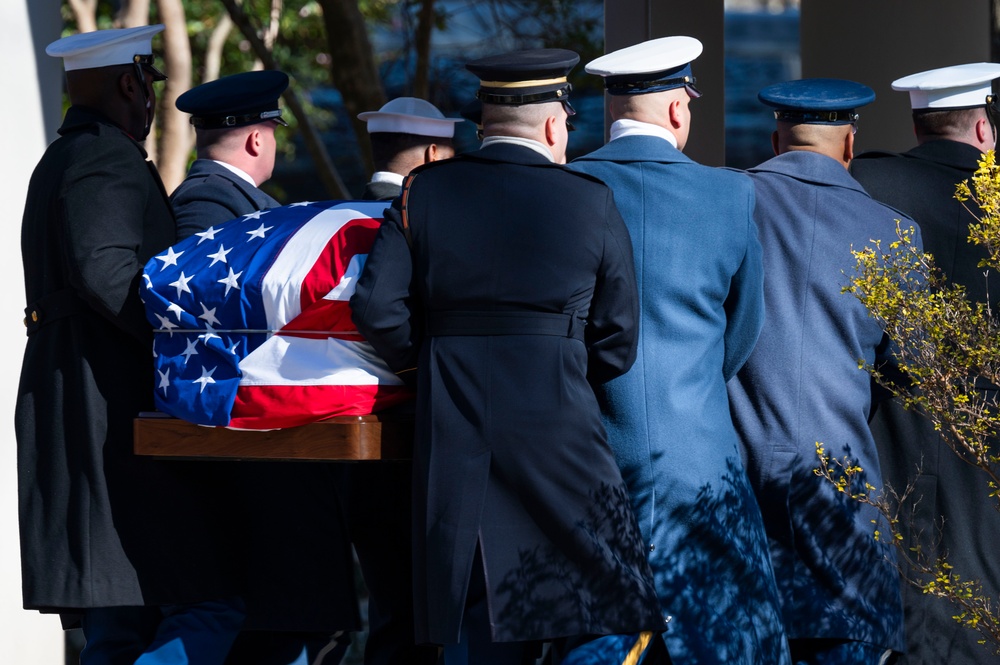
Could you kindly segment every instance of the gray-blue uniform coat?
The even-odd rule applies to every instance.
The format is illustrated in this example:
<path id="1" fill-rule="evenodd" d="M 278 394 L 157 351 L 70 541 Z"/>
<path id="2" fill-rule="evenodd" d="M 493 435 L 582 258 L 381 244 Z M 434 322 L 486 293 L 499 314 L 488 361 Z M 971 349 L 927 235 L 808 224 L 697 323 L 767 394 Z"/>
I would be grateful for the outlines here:
<path id="1" fill-rule="evenodd" d="M 255 462 L 235 469 L 241 494 L 245 549 L 241 553 L 246 559 L 246 579 L 243 592 L 248 609 L 244 630 L 320 632 L 361 629 L 353 580 L 353 561 L 340 499 L 334 487 L 339 474 L 332 465 Z M 171 201 L 179 226 L 179 240 L 249 213 L 282 205 L 277 201 L 230 170 L 212 160 L 200 159 L 194 161 L 187 177 L 172 194 Z M 231 662 L 240 657 L 243 641 L 236 642 Z"/>
<path id="2" fill-rule="evenodd" d="M 609 189 L 598 181 L 553 164 L 527 147 L 502 144 L 417 169 L 407 198 L 411 250 L 401 225 L 401 199 L 395 199 L 370 253 L 351 302 L 357 327 L 396 372 L 417 367 L 417 417 L 414 459 L 414 592 L 417 641 L 456 643 L 477 545 L 482 553 L 494 641 L 542 640 L 571 635 L 621 633 L 664 628 L 642 542 L 620 474 L 606 441 L 592 385 L 623 373 L 634 362 L 638 312 L 630 241 Z"/>
<path id="3" fill-rule="evenodd" d="M 856 266 L 850 250 L 871 245 L 871 239 L 882 239 L 884 245 L 895 239 L 895 219 L 911 222 L 905 215 L 872 200 L 841 164 L 824 155 L 792 150 L 749 170 L 756 189 L 756 217 L 762 245 L 765 275 L 765 324 L 753 353 L 729 386 L 733 417 L 748 458 L 747 468 L 764 516 L 789 639 L 826 638 L 862 641 L 902 651 L 903 637 L 899 585 L 890 546 L 875 540 L 875 511 L 836 493 L 831 484 L 812 473 L 819 463 L 815 444 L 820 441 L 834 458 L 849 456 L 863 468 L 866 481 L 881 487 L 878 457 L 867 423 L 872 404 L 871 377 L 857 363 L 881 360 L 888 350 L 888 338 L 860 301 L 841 290 Z"/>
<path id="4" fill-rule="evenodd" d="M 204 220 L 226 221 L 257 210 L 264 210 L 281 206 L 278 201 L 222 165 L 210 159 L 198 159 L 193 162 L 185 179 L 173 192 L 170 199 L 177 218 L 178 238 L 183 239 L 210 226 Z"/>
<path id="5" fill-rule="evenodd" d="M 219 500 L 210 465 L 194 462 L 165 462 L 133 455 L 133 418 L 153 408 L 152 332 L 137 293 L 143 264 L 176 241 L 175 221 L 159 176 L 140 144 L 98 112 L 75 105 L 68 110 L 59 134 L 34 170 L 28 189 L 21 234 L 28 316 L 28 334 L 15 408 L 23 597 L 25 608 L 63 611 L 95 607 L 196 602 L 233 595 L 238 589 L 224 547 L 233 538 L 228 530 L 229 515 L 208 508 Z"/>
<path id="6" fill-rule="evenodd" d="M 901 524 L 911 539 L 922 533 L 921 549 L 932 562 L 944 554 L 962 579 L 978 580 L 986 594 L 996 598 L 1000 591 L 1000 515 L 995 509 L 984 474 L 949 451 L 925 416 L 903 409 L 895 399 L 880 405 L 871 423 L 885 480 L 899 490 L 914 482 L 914 508 L 910 522 Z M 972 176 L 982 153 L 970 144 L 936 139 L 901 154 L 878 152 L 861 154 L 851 165 L 852 174 L 874 198 L 910 214 L 920 226 L 925 248 L 953 282 L 965 285 L 970 300 L 998 305 L 996 284 L 990 297 L 989 283 L 978 263 L 988 252 L 966 240 L 972 215 L 954 196 L 956 184 Z M 903 584 L 907 653 L 899 662 L 913 665 L 996 663 L 991 650 L 978 643 L 979 633 L 954 621 L 955 607 L 945 600 L 924 594 L 913 585 Z"/>
<path id="7" fill-rule="evenodd" d="M 726 382 L 749 356 L 761 328 L 764 312 L 761 250 L 753 217 L 754 199 L 752 183 L 743 175 L 696 164 L 664 139 L 652 136 L 625 136 L 574 162 L 570 167 L 598 177 L 610 186 L 633 241 L 641 314 L 638 360 L 629 372 L 597 390 L 610 443 L 627 484 L 649 554 L 660 603 L 671 621 L 664 637 L 673 661 L 754 665 L 788 663 L 779 603 L 761 515 L 739 456 L 737 436 L 730 417 Z"/>

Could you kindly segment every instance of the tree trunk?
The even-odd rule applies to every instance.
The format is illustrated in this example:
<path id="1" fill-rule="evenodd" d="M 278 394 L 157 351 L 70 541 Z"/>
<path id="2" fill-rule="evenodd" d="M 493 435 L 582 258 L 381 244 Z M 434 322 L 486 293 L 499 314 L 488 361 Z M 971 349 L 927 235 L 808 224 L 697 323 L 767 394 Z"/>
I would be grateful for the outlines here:
<path id="1" fill-rule="evenodd" d="M 293 89 L 289 87 L 282 96 L 288 107 L 297 120 L 307 148 L 317 168 L 317 173 L 330 196 L 337 199 L 351 199 L 350 195 L 334 165 L 312 122 L 306 114 L 303 106 Z M 276 69 L 272 54 L 268 51 L 245 13 L 235 0 L 221 0 L 234 22 L 251 45 L 256 55 L 267 69 Z"/>
<path id="2" fill-rule="evenodd" d="M 331 58 L 331 75 L 333 84 L 340 92 L 358 142 L 366 169 L 369 173 L 374 169 L 366 123 L 357 119 L 358 113 L 379 109 L 385 102 L 385 96 L 376 65 L 373 49 L 369 40 L 364 19 L 358 8 L 357 0 L 320 0 L 323 12 Z"/>
<path id="3" fill-rule="evenodd" d="M 422 0 L 420 6 L 414 41 L 414 45 L 416 56 L 416 62 L 413 85 L 413 97 L 430 100 L 430 93 L 429 78 L 431 38 L 435 20 L 434 0 Z"/>
<path id="4" fill-rule="evenodd" d="M 122 5 L 118 13 L 116 14 L 114 23 L 116 27 L 127 28 L 149 25 L 150 4 L 150 0 L 128 0 L 122 3 Z"/>
<path id="5" fill-rule="evenodd" d="M 97 0 L 68 0 L 68 3 L 76 20 L 78 31 L 82 33 L 97 30 L 96 14 L 97 6 Z"/>
<path id="6" fill-rule="evenodd" d="M 215 28 L 210 35 L 206 49 L 204 60 L 204 71 L 202 83 L 216 80 L 220 74 L 223 50 L 234 24 L 228 12 L 225 12 L 219 19 Z"/>
<path id="7" fill-rule="evenodd" d="M 157 166 L 167 192 L 172 192 L 185 177 L 189 155 L 194 143 L 194 135 L 187 116 L 176 108 L 175 101 L 179 95 L 191 88 L 191 72 L 192 62 L 190 41 L 187 34 L 185 14 L 181 0 L 157 0 L 160 19 L 166 27 L 163 34 L 165 73 L 169 76 L 164 86 L 160 105 L 161 133 Z"/>

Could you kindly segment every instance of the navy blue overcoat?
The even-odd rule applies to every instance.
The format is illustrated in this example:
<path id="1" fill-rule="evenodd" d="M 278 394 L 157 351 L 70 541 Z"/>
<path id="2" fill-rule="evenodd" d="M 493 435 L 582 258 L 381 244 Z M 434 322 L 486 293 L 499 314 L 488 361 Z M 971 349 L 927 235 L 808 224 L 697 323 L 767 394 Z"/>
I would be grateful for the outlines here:
<path id="1" fill-rule="evenodd" d="M 871 378 L 859 363 L 887 359 L 888 338 L 860 301 L 841 290 L 856 267 L 851 248 L 860 249 L 881 238 L 884 247 L 895 238 L 895 219 L 913 224 L 905 215 L 871 199 L 841 164 L 829 157 L 804 150 L 780 155 L 750 170 L 757 196 L 756 216 L 764 256 L 766 318 L 760 338 L 745 366 L 729 384 L 733 417 L 748 457 L 747 468 L 764 515 L 789 638 L 831 638 L 863 641 L 901 651 L 903 644 L 900 592 L 890 546 L 875 539 L 874 511 L 836 492 L 828 482 L 813 474 L 818 465 L 817 441 L 835 458 L 848 456 L 864 469 L 865 480 L 878 488 L 882 483 L 875 446 L 867 422 L 872 405 Z"/>
<path id="2" fill-rule="evenodd" d="M 634 362 L 638 312 L 630 241 L 609 189 L 598 181 L 553 164 L 528 147 L 502 144 L 417 169 L 407 199 L 411 250 L 401 224 L 402 197 L 392 202 L 350 302 L 358 328 L 396 372 L 417 366 L 417 413 L 414 458 L 414 594 L 417 642 L 456 643 L 477 542 L 482 551 L 494 641 L 545 640 L 564 636 L 662 630 L 663 625 L 641 539 L 620 474 L 608 446 L 592 384 L 621 374 Z"/>
<path id="3" fill-rule="evenodd" d="M 575 161 L 570 167 L 599 177 L 611 187 L 633 242 L 641 315 L 638 360 L 629 372 L 598 389 L 605 425 L 639 520 L 663 611 L 672 617 L 665 638 L 673 661 L 754 665 L 788 663 L 778 599 L 761 515 L 739 456 L 737 436 L 730 417 L 726 382 L 744 362 L 756 342 L 764 317 L 761 251 L 753 218 L 754 196 L 751 181 L 741 174 L 698 165 L 661 137 L 626 135 Z"/>
<path id="4" fill-rule="evenodd" d="M 178 238 L 183 239 L 210 226 L 205 220 L 212 220 L 216 223 L 229 220 L 257 210 L 264 210 L 281 206 L 278 201 L 222 165 L 210 159 L 198 159 L 193 162 L 185 179 L 169 197 L 177 219 Z"/>

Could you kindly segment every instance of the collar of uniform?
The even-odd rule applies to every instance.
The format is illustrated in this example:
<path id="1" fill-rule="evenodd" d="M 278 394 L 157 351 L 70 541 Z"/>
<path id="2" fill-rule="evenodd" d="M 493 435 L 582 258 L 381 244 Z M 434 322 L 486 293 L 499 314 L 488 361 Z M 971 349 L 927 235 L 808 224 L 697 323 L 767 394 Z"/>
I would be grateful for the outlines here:
<path id="1" fill-rule="evenodd" d="M 217 160 L 212 160 L 212 161 L 228 170 L 255 187 L 257 187 L 257 183 L 255 183 L 251 176 L 241 169 L 225 162 Z"/>
<path id="2" fill-rule="evenodd" d="M 381 171 L 373 173 L 370 182 L 373 183 L 386 183 L 396 185 L 401 187 L 404 180 L 404 176 L 393 172 Z"/>
<path id="3" fill-rule="evenodd" d="M 610 131 L 610 141 L 627 136 L 651 136 L 661 138 L 669 142 L 673 147 L 677 148 L 678 146 L 676 138 L 670 131 L 660 126 L 644 122 L 631 119 L 621 119 L 613 122 Z"/>
<path id="4" fill-rule="evenodd" d="M 60 136 L 64 135 L 82 128 L 99 124 L 119 131 L 133 142 L 145 159 L 147 154 L 143 145 L 132 137 L 120 126 L 98 111 L 89 107 L 81 106 L 72 106 L 67 109 L 62 124 L 57 131 Z"/>
<path id="5" fill-rule="evenodd" d="M 858 191 L 866 196 L 869 196 L 858 181 L 854 179 L 843 165 L 831 157 L 810 151 L 804 150 L 792 150 L 772 158 L 753 168 L 748 169 L 748 173 L 763 172 L 771 172 L 776 173 L 806 182 L 842 187 Z"/>
<path id="6" fill-rule="evenodd" d="M 490 136 L 483 139 L 481 147 L 486 148 L 492 145 L 499 144 L 511 144 L 526 147 L 542 155 L 551 162 L 555 161 L 551 150 L 545 145 L 540 142 L 530 139 L 518 137 L 500 136 Z"/>
<path id="7" fill-rule="evenodd" d="M 975 172 L 978 162 L 982 155 L 978 149 L 966 143 L 945 139 L 937 139 L 920 144 L 903 154 L 908 157 L 914 157 L 971 173 Z"/>

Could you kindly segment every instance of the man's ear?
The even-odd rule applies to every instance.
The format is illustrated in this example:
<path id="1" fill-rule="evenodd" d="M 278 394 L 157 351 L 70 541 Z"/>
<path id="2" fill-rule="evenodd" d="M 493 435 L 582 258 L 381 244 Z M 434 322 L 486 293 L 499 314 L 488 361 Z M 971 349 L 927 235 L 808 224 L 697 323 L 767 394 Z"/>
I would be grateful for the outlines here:
<path id="1" fill-rule="evenodd" d="M 682 116 L 680 112 L 681 102 L 682 101 L 674 99 L 668 104 L 668 118 L 671 125 L 674 129 L 680 129 L 682 124 Z"/>
<path id="2" fill-rule="evenodd" d="M 255 157 L 260 155 L 262 147 L 261 132 L 257 129 L 252 129 L 247 135 L 245 142 L 245 149 L 247 153 Z"/>
<path id="3" fill-rule="evenodd" d="M 546 142 L 550 146 L 555 146 L 557 142 L 556 135 L 556 124 L 559 120 L 554 116 L 548 116 L 545 122 L 544 129 Z"/>
<path id="4" fill-rule="evenodd" d="M 776 156 L 780 154 L 779 149 L 779 136 L 777 130 L 774 130 L 771 135 L 771 142 L 773 151 Z"/>
<path id="5" fill-rule="evenodd" d="M 123 96 L 131 100 L 138 94 L 140 93 L 136 86 L 136 82 L 131 72 L 123 72 L 118 79 L 118 89 Z"/>
<path id="6" fill-rule="evenodd" d="M 436 143 L 432 143 L 426 147 L 424 153 L 424 163 L 431 163 L 439 160 L 440 158 L 438 154 L 438 147 Z"/>
<path id="7" fill-rule="evenodd" d="M 976 140 L 982 145 L 987 145 L 991 143 L 993 139 L 993 129 L 987 118 L 979 118 L 976 123 L 975 128 Z"/>
<path id="8" fill-rule="evenodd" d="M 843 161 L 845 166 L 849 166 L 853 159 L 854 155 L 853 148 L 855 136 L 853 131 L 847 131 L 844 143 L 844 150 Z"/>

